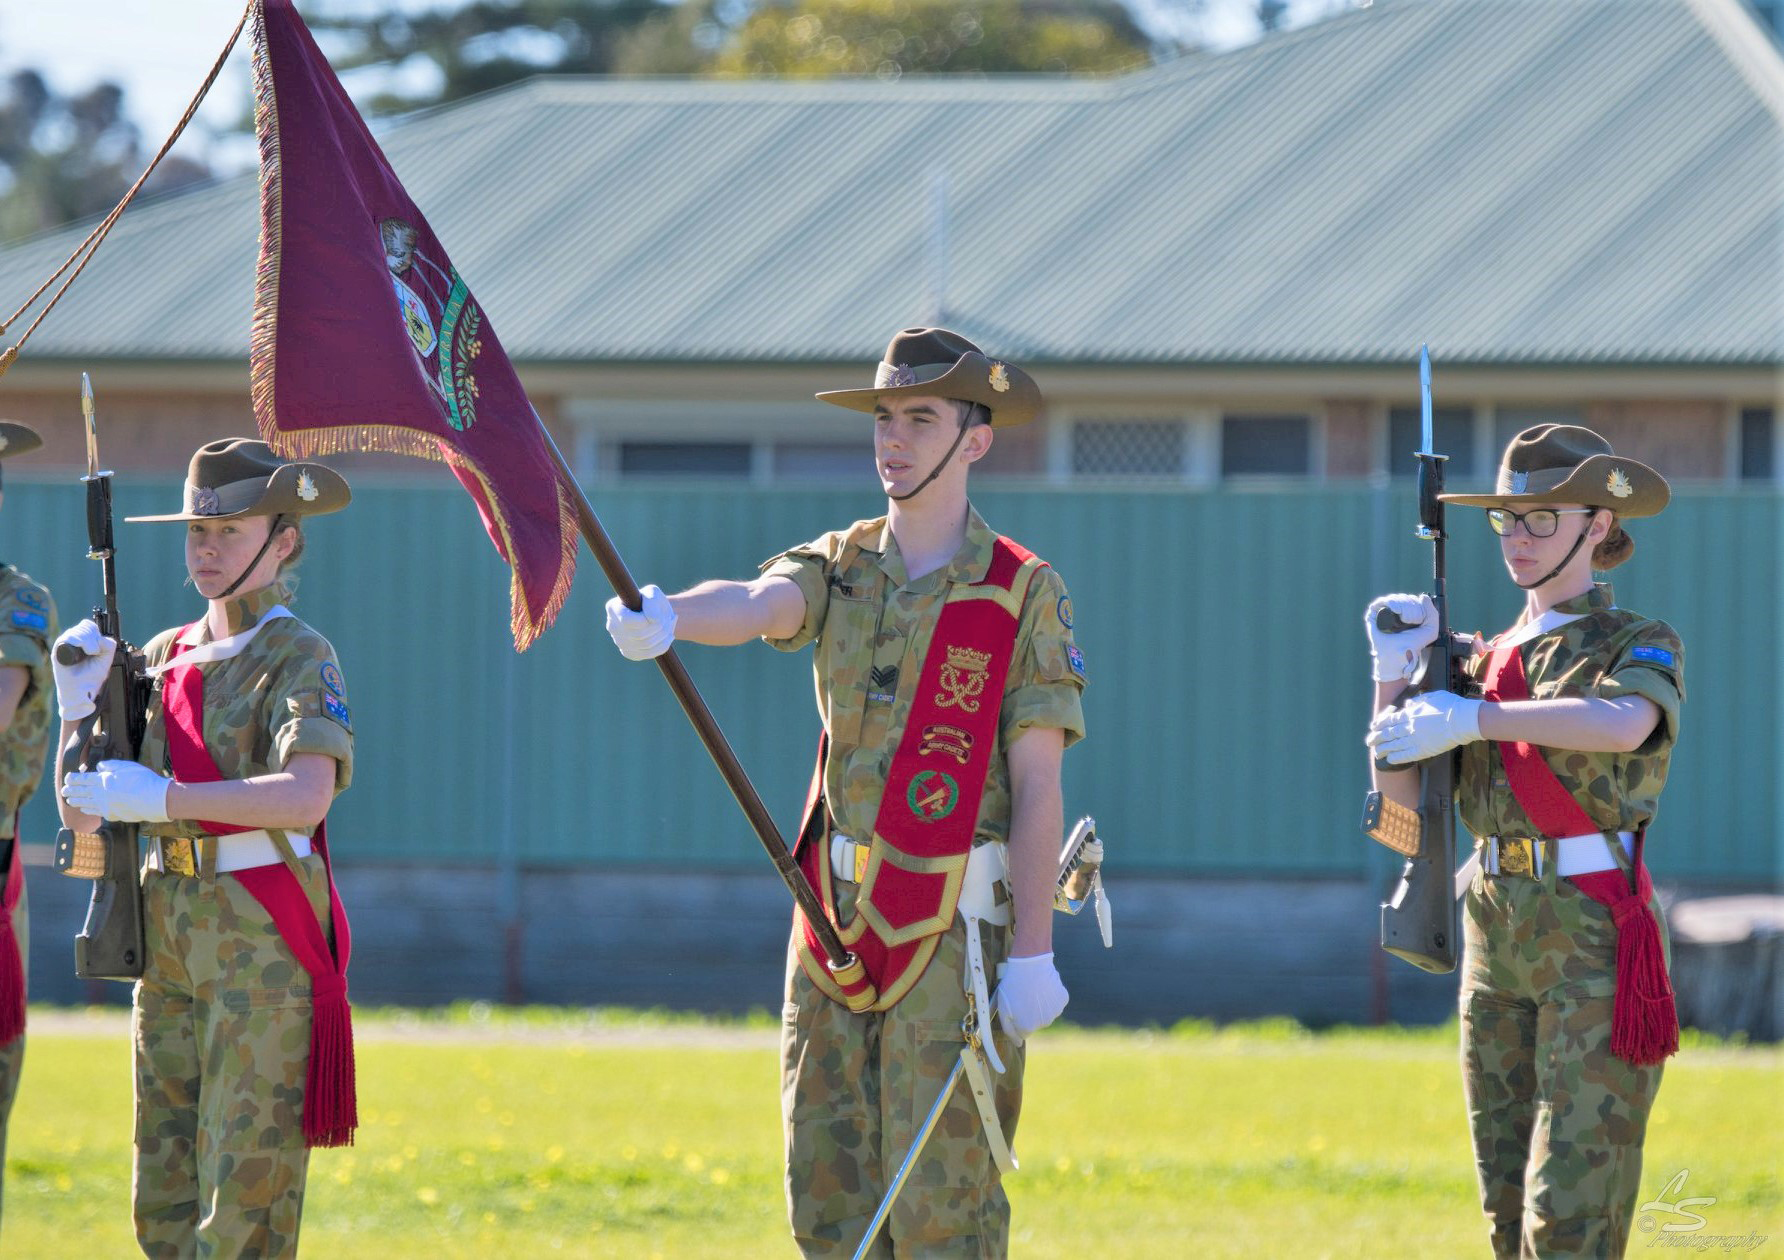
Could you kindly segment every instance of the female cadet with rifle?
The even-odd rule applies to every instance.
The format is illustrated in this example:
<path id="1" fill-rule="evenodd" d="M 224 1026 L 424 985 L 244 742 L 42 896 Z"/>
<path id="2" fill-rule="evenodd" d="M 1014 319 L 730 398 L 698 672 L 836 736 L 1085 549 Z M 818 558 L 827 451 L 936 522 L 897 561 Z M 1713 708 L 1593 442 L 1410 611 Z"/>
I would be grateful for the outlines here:
<path id="1" fill-rule="evenodd" d="M 1511 580 L 1525 597 L 1518 620 L 1462 667 L 1478 697 L 1435 689 L 1393 708 L 1436 634 L 1435 610 L 1424 596 L 1389 595 L 1372 603 L 1365 618 L 1375 660 L 1376 714 L 1366 739 L 1375 760 L 1407 768 L 1374 772 L 1382 795 L 1410 809 L 1417 806 L 1417 762 L 1461 748 L 1456 800 L 1477 845 L 1464 911 L 1465 956 L 1460 999 L 1464 1082 L 1481 1196 L 1495 1257 L 1621 1256 L 1626 1248 L 1639 1180 L 1646 1121 L 1677 1034 L 1663 922 L 1643 859 L 1643 840 L 1664 784 L 1684 696 L 1681 641 L 1669 625 L 1617 607 L 1610 588 L 1592 577 L 1627 560 L 1634 546 L 1621 521 L 1659 513 L 1670 495 L 1663 477 L 1583 427 L 1543 424 L 1517 434 L 1504 452 L 1494 493 L 1441 495 L 1448 503 L 1485 508 Z"/>
<path id="2" fill-rule="evenodd" d="M 89 833 L 104 819 L 140 823 L 149 843 L 143 883 L 145 964 L 135 991 L 136 1132 L 133 1207 L 138 1242 L 146 1256 L 277 1257 L 296 1255 L 309 1146 L 349 1142 L 356 1121 L 345 978 L 350 935 L 330 873 L 322 822 L 334 797 L 351 779 L 353 740 L 341 674 L 330 643 L 283 607 L 290 594 L 284 575 L 304 549 L 301 518 L 340 510 L 351 498 L 345 480 L 321 463 L 281 463 L 263 441 L 228 438 L 202 446 L 190 461 L 183 511 L 133 520 L 184 522 L 186 571 L 207 607 L 193 624 L 161 632 L 144 649 L 154 686 L 138 760 L 104 760 L 90 773 L 67 773 L 59 786 L 65 825 Z M 93 707 L 116 644 L 89 619 L 61 636 L 55 672 L 65 740 Z"/>

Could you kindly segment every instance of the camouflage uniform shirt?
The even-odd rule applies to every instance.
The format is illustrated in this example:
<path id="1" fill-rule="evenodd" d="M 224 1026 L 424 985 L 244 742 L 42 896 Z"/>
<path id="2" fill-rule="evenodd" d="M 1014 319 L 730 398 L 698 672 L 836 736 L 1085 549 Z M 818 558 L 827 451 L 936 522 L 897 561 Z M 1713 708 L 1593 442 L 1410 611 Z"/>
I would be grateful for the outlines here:
<path id="1" fill-rule="evenodd" d="M 963 545 L 945 567 L 911 581 L 886 517 L 868 520 L 822 536 L 765 563 L 762 572 L 795 580 L 805 597 L 805 618 L 799 630 L 786 639 L 766 641 L 787 652 L 815 642 L 814 669 L 818 709 L 830 742 L 822 789 L 838 831 L 855 836 L 871 836 L 890 768 L 912 706 L 918 677 L 950 586 L 984 579 L 997 535 L 971 509 Z M 1007 840 L 1012 798 L 1006 748 L 1027 727 L 1060 728 L 1068 746 L 1085 733 L 1080 693 L 1085 682 L 1083 658 L 1073 641 L 1071 605 L 1061 578 L 1050 567 L 1036 570 L 1029 584 L 1003 697 L 998 731 L 973 841 Z"/>
<path id="2" fill-rule="evenodd" d="M 22 667 L 30 676 L 10 726 L 0 736 L 0 839 L 13 837 L 16 811 L 32 796 L 43 775 L 46 753 L 52 741 L 52 707 L 53 681 L 48 649 L 59 631 L 54 603 L 47 589 L 9 565 L 0 565 L 0 666 Z"/>
<path id="3" fill-rule="evenodd" d="M 1676 737 L 1684 692 L 1682 643 L 1671 626 L 1616 607 L 1610 585 L 1599 584 L 1591 591 L 1555 606 L 1562 613 L 1582 616 L 1520 646 L 1532 699 L 1647 697 L 1663 715 L 1648 739 L 1632 753 L 1596 752 L 1543 748 L 1545 758 L 1564 786 L 1602 830 L 1635 832 L 1650 822 L 1655 815 Z M 1539 834 L 1511 793 L 1499 755 L 1490 740 L 1464 746 L 1456 794 L 1463 822 L 1474 835 L 1534 836 Z M 1488 657 L 1478 653 L 1466 665 L 1471 678 L 1481 680 Z"/>
<path id="4" fill-rule="evenodd" d="M 346 789 L 352 776 L 353 740 L 344 684 L 332 646 L 318 633 L 296 617 L 282 617 L 267 624 L 237 656 L 203 665 L 205 745 L 224 779 L 247 778 L 282 771 L 295 753 L 319 753 L 337 760 L 335 793 Z M 139 761 L 163 773 L 171 773 L 162 700 L 166 674 L 157 678 Z M 255 624 L 266 610 L 279 603 L 284 593 L 276 586 L 230 600 L 228 615 L 231 634 Z M 168 659 L 178 628 L 160 632 L 144 649 L 150 667 Z M 184 820 L 143 826 L 144 834 L 195 836 L 203 833 L 194 821 Z M 195 632 L 195 646 L 212 638 L 203 622 Z"/>

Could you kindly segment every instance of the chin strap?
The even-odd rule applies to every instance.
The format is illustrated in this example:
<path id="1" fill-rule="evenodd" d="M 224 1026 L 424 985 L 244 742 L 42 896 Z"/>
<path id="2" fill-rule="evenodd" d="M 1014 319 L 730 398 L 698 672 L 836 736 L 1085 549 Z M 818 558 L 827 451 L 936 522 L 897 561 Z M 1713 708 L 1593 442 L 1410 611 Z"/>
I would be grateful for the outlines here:
<path id="1" fill-rule="evenodd" d="M 1532 583 L 1517 583 L 1521 589 L 1533 590 L 1553 579 L 1570 563 L 1584 542 L 1595 518 L 1595 512 L 1585 522 L 1579 535 L 1562 560 L 1543 577 Z"/>
<path id="2" fill-rule="evenodd" d="M 895 501 L 907 501 L 927 487 L 950 462 L 964 438 L 969 428 L 969 420 L 962 418 L 957 436 L 947 452 L 932 470 L 916 488 L 902 495 L 890 495 L 889 498 Z"/>
<path id="3" fill-rule="evenodd" d="M 271 545 L 284 518 L 284 513 L 274 516 L 266 539 L 251 561 L 234 582 L 216 597 L 220 599 L 230 597 L 254 570 Z"/>

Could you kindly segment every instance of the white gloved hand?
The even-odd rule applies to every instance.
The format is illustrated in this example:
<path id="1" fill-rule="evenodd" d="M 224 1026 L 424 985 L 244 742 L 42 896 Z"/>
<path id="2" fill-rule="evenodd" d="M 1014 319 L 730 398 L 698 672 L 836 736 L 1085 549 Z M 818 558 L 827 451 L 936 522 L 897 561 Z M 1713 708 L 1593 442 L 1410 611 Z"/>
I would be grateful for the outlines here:
<path id="1" fill-rule="evenodd" d="M 1464 744 L 1483 739 L 1478 723 L 1482 700 L 1463 697 L 1449 691 L 1434 691 L 1422 694 L 1396 709 L 1383 710 L 1371 724 L 1366 740 L 1375 757 L 1395 765 L 1404 765 L 1424 760 Z"/>
<path id="2" fill-rule="evenodd" d="M 1435 604 L 1429 595 L 1392 594 L 1379 597 L 1367 605 L 1365 623 L 1372 654 L 1372 678 L 1377 682 L 1408 681 L 1416 676 L 1428 648 L 1435 642 L 1438 632 L 1438 620 Z M 1385 611 L 1394 615 L 1411 628 L 1398 631 L 1386 631 L 1377 626 L 1377 616 Z"/>
<path id="3" fill-rule="evenodd" d="M 1005 1032 L 1019 1042 L 1053 1022 L 1065 1010 L 1069 995 L 1054 964 L 1054 954 L 1049 952 L 1044 954 L 1009 958 L 1004 965 L 993 1003 Z"/>
<path id="4" fill-rule="evenodd" d="M 606 603 L 606 628 L 619 650 L 627 659 L 639 661 L 655 658 L 668 650 L 674 644 L 677 618 L 668 598 L 661 589 L 653 584 L 640 588 L 643 598 L 641 611 L 633 612 L 616 596 Z"/>
<path id="5" fill-rule="evenodd" d="M 116 640 L 102 635 L 96 622 L 89 618 L 72 626 L 56 639 L 51 658 L 60 716 L 64 721 L 79 721 L 94 713 L 95 697 L 107 674 L 117 645 Z M 71 645 L 84 654 L 84 659 L 72 665 L 64 665 L 59 658 L 59 650 L 65 645 Z"/>
<path id="6" fill-rule="evenodd" d="M 132 823 L 169 821 L 166 798 L 173 780 L 135 762 L 120 760 L 103 760 L 95 772 L 76 772 L 66 775 L 62 789 L 63 799 L 74 808 L 112 821 Z"/>

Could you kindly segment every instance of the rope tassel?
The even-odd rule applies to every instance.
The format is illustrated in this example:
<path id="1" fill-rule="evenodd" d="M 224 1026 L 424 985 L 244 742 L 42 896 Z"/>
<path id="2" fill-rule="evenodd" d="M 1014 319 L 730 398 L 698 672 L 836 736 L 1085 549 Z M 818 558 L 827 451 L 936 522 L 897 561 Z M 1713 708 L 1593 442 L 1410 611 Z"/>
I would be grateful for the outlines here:
<path id="1" fill-rule="evenodd" d="M 311 1147 L 352 1146 L 358 1122 L 351 1011 L 344 980 L 322 979 L 315 983 L 310 1052 L 303 1111 L 303 1128 L 306 1144 Z"/>

